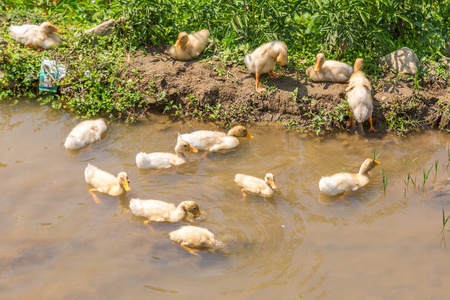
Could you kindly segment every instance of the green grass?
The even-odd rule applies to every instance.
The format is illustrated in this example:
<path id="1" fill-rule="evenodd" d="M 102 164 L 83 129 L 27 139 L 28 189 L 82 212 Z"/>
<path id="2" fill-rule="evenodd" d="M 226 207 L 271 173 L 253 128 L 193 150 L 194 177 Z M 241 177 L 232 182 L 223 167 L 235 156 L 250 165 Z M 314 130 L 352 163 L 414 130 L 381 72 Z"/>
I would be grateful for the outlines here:
<path id="1" fill-rule="evenodd" d="M 445 211 L 443 208 L 443 222 L 442 231 L 444 231 L 446 227 L 446 225 L 450 218 L 450 215 L 446 217 L 445 215 Z"/>
<path id="2" fill-rule="evenodd" d="M 151 97 L 165 99 L 161 94 L 155 95 L 152 89 L 143 91 L 138 89 L 141 78 L 135 73 L 132 82 L 128 80 L 130 72 L 140 72 L 126 68 L 125 58 L 143 45 L 172 44 L 180 31 L 192 32 L 204 28 L 210 29 L 214 46 L 207 49 L 201 58 L 206 59 L 214 57 L 237 64 L 243 64 L 243 57 L 262 43 L 276 39 L 285 41 L 288 46 L 290 59 L 289 66 L 302 73 L 312 63 L 317 52 L 324 52 L 329 59 L 339 59 L 352 64 L 357 57 L 363 57 L 367 63 L 367 74 L 377 80 L 384 72 L 377 64 L 379 57 L 404 46 L 414 49 L 418 56 L 433 62 L 445 54 L 445 41 L 449 40 L 450 15 L 449 0 L 436 2 L 407 0 L 399 2 L 358 0 L 352 1 L 258 0 L 110 0 L 106 1 L 76 0 L 53 1 L 47 0 L 7 0 L 0 3 L 0 68 L 7 75 L 0 75 L 0 99 L 11 97 L 37 97 L 43 103 L 70 110 L 85 117 L 104 115 L 113 118 L 129 118 L 132 111 L 144 108 L 149 104 L 144 99 Z M 11 39 L 8 30 L 9 25 L 26 23 L 39 24 L 49 19 L 63 30 L 61 46 L 45 52 L 65 65 L 71 70 L 60 85 L 61 93 L 56 95 L 44 95 L 37 90 L 37 71 L 40 67 L 41 53 L 24 47 Z M 417 101 L 409 98 L 406 102 L 390 104 L 385 117 L 390 127 L 402 134 L 421 126 L 419 121 L 410 117 L 417 107 Z M 311 120 L 310 129 L 318 134 L 328 128 L 327 122 L 341 122 L 347 114 L 346 104 L 340 104 L 332 111 L 310 110 L 306 102 L 298 98 L 298 91 L 292 94 L 293 100 L 304 106 L 302 115 Z M 217 120 L 222 114 L 227 123 L 241 119 L 241 114 L 253 111 L 248 107 L 235 107 L 226 112 L 214 104 L 202 112 L 188 107 L 188 113 L 196 117 L 211 116 Z M 116 31 L 109 37 L 93 37 L 85 35 L 83 31 L 111 18 L 117 19 Z M 230 80 L 236 80 L 235 76 L 219 66 L 214 65 L 216 72 Z M 445 76 L 449 76 L 446 66 L 437 64 L 435 68 Z M 417 90 L 425 71 L 413 79 Z M 169 100 L 165 111 L 177 110 Z M 269 92 L 277 88 L 267 83 Z M 85 71 L 90 71 L 90 77 L 85 76 Z"/>
<path id="3" fill-rule="evenodd" d="M 428 179 L 428 178 L 433 166 L 432 165 L 428 171 L 427 172 L 424 168 L 423 173 L 423 187 L 425 187 L 426 182 Z"/>
<path id="4" fill-rule="evenodd" d="M 371 156 L 372 159 L 376 161 L 381 153 L 380 151 L 377 155 L 375 150 L 374 148 L 373 154 Z"/>
<path id="5" fill-rule="evenodd" d="M 390 174 L 386 174 L 384 171 L 384 169 L 382 169 L 382 179 L 384 192 L 386 193 L 387 188 L 388 184 L 391 174 L 391 172 L 388 173 Z"/>

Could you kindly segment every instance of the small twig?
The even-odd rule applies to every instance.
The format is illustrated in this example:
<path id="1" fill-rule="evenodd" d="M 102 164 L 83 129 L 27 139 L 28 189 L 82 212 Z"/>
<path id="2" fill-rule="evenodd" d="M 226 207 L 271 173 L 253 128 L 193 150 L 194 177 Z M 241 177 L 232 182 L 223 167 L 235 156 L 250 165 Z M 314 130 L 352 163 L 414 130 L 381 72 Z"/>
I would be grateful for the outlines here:
<path id="1" fill-rule="evenodd" d="M 58 19 L 59 19 L 60 22 L 66 13 L 68 8 L 69 7 L 66 7 L 65 11 L 64 11 Z"/>
<path id="2" fill-rule="evenodd" d="M 214 36 L 212 32 L 209 20 L 207 21 L 209 29 L 211 36 L 212 39 L 215 47 L 215 53 L 218 52 L 217 43 L 215 41 Z"/>
<path id="3" fill-rule="evenodd" d="M 43 68 L 44 70 L 47 74 L 53 81 L 54 82 L 56 82 L 55 78 L 51 75 L 49 68 L 47 65 L 44 65 Z"/>

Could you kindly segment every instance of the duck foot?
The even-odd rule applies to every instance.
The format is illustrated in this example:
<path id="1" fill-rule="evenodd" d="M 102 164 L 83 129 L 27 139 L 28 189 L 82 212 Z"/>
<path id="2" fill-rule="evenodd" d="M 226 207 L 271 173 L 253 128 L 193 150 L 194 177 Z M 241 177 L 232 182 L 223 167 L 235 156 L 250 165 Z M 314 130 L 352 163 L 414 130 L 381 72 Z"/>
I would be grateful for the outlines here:
<path id="1" fill-rule="evenodd" d="M 279 73 L 276 73 L 272 71 L 274 70 L 270 70 L 270 77 L 277 78 L 278 78 L 283 74 Z"/>
<path id="2" fill-rule="evenodd" d="M 153 234 L 155 232 L 154 228 L 150 225 L 149 224 L 149 220 L 145 220 L 147 221 L 144 221 L 144 223 L 151 231 Z"/>
<path id="3" fill-rule="evenodd" d="M 46 49 L 44 49 L 39 47 L 26 44 L 23 45 L 30 48 L 32 48 L 43 51 L 44 50 Z"/>
<path id="4" fill-rule="evenodd" d="M 264 89 L 266 88 L 261 88 L 259 85 L 259 78 L 260 74 L 259 73 L 255 73 L 256 82 L 255 83 L 256 92 L 259 93 L 267 91 Z"/>
<path id="5" fill-rule="evenodd" d="M 94 191 L 96 191 L 95 187 L 94 189 L 90 189 L 89 192 L 92 196 L 94 200 L 97 204 L 101 204 L 103 202 L 96 196 L 98 195 L 94 194 Z"/>
<path id="6" fill-rule="evenodd" d="M 181 247 L 188 251 L 192 254 L 196 256 L 197 256 L 199 255 L 195 252 L 197 252 L 200 250 L 193 249 L 185 245 L 181 244 L 180 245 Z"/>

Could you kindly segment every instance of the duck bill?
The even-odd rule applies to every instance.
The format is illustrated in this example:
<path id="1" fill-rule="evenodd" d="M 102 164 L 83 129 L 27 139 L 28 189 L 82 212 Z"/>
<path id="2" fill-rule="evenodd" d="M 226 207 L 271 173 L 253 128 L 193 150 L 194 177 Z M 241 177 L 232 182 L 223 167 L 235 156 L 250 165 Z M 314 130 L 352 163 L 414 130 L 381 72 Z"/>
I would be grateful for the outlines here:
<path id="1" fill-rule="evenodd" d="M 246 138 L 250 138 L 250 139 L 254 138 L 251 134 L 247 132 Z"/>
<path id="2" fill-rule="evenodd" d="M 189 151 L 194 153 L 198 153 L 198 150 L 191 146 L 190 147 Z"/>
<path id="3" fill-rule="evenodd" d="M 321 65 L 320 67 L 320 61 L 316 62 L 316 63 L 314 67 L 314 71 L 319 72 L 317 71 L 321 71 L 320 70 Z"/>
<path id="4" fill-rule="evenodd" d="M 375 165 L 380 165 L 380 162 L 375 160 L 374 161 Z"/>
<path id="5" fill-rule="evenodd" d="M 199 212 L 194 215 L 195 217 L 195 221 L 204 221 L 208 218 L 207 217 L 206 215 L 201 213 L 202 212 Z"/>
<path id="6" fill-rule="evenodd" d="M 63 32 L 58 28 L 56 26 L 54 27 L 56 32 L 59 33 Z"/>
<path id="7" fill-rule="evenodd" d="M 125 182 L 123 185 L 123 186 L 125 190 L 126 192 L 127 190 L 127 192 L 131 190 L 131 188 L 128 182 Z"/>
<path id="8" fill-rule="evenodd" d="M 277 189 L 277 187 L 275 183 L 276 182 L 270 181 L 269 183 L 272 189 L 275 189 L 273 190 Z"/>
<path id="9" fill-rule="evenodd" d="M 181 40 L 179 39 L 177 39 L 175 46 L 175 47 L 179 47 L 181 44 Z"/>

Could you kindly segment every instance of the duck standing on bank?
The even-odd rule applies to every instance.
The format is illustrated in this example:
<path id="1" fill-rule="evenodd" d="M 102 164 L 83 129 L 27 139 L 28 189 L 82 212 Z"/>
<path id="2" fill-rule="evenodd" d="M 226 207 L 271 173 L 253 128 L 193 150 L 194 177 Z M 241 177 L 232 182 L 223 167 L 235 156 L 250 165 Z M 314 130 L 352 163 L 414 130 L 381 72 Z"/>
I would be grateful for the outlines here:
<path id="1" fill-rule="evenodd" d="M 373 106 L 372 99 L 372 91 L 371 84 L 362 70 L 364 65 L 362 57 L 355 60 L 354 71 L 349 80 L 349 84 L 346 90 L 347 98 L 350 110 L 350 118 L 349 125 L 354 131 L 354 119 L 358 124 L 358 130 L 361 135 L 365 135 L 362 123 L 369 119 L 370 127 L 369 131 L 375 131 L 372 121 Z"/>
<path id="2" fill-rule="evenodd" d="M 306 75 L 314 82 L 329 82 L 346 83 L 349 79 L 353 72 L 353 68 L 349 65 L 343 62 L 332 60 L 326 60 L 324 53 L 318 53 L 316 57 L 316 62 L 314 66 L 310 66 L 306 71 Z"/>
<path id="3" fill-rule="evenodd" d="M 50 47 L 58 45 L 61 41 L 59 37 L 56 33 L 61 33 L 61 30 L 54 25 L 48 22 L 45 22 L 40 25 L 30 25 L 14 26 L 10 26 L 10 31 L 13 38 L 20 43 L 24 44 L 25 46 L 41 50 L 45 50 L 50 48 Z"/>
<path id="4" fill-rule="evenodd" d="M 208 39 L 210 35 L 209 31 L 206 28 L 197 32 L 190 34 L 183 32 L 179 33 L 178 38 L 175 45 L 169 49 L 169 54 L 173 59 L 185 61 L 190 60 L 200 55 L 205 49 L 208 44 Z"/>
<path id="5" fill-rule="evenodd" d="M 247 192 L 265 197 L 271 197 L 274 191 L 277 187 L 275 183 L 273 174 L 268 172 L 265 176 L 264 180 L 252 176 L 241 174 L 235 174 L 235 180 L 236 184 L 242 188 L 241 190 L 243 197 L 244 202 L 246 198 L 246 192 Z"/>
<path id="6" fill-rule="evenodd" d="M 111 196 L 118 196 L 123 194 L 131 190 L 129 183 L 130 182 L 126 173 L 121 171 L 116 177 L 111 174 L 96 167 L 90 164 L 89 163 L 85 170 L 85 182 L 93 186 L 95 188 L 90 189 L 89 192 L 93 197 L 95 202 L 100 204 L 101 202 L 99 198 L 92 192 L 96 192 L 95 191 L 107 194 Z"/>
<path id="7" fill-rule="evenodd" d="M 255 74 L 256 81 L 255 84 L 256 92 L 260 93 L 266 90 L 263 88 L 259 87 L 259 77 L 261 74 L 270 73 L 270 76 L 277 78 L 282 74 L 273 72 L 273 68 L 277 62 L 282 66 L 287 65 L 288 59 L 287 47 L 285 43 L 281 41 L 273 41 L 262 45 L 256 49 L 250 54 L 246 54 L 244 61 L 246 66 L 250 71 L 250 72 Z"/>
<path id="8" fill-rule="evenodd" d="M 198 150 L 205 151 L 215 152 L 216 151 L 230 149 L 237 147 L 239 144 L 239 140 L 236 138 L 239 137 L 253 138 L 253 137 L 244 126 L 236 126 L 232 128 L 227 133 L 216 131 L 201 130 L 186 134 L 182 134 L 180 137 L 184 140 L 188 142 L 191 146 Z"/>
<path id="9" fill-rule="evenodd" d="M 333 196 L 346 193 L 357 190 L 366 185 L 370 182 L 370 175 L 367 173 L 370 171 L 376 166 L 380 164 L 379 162 L 368 157 L 362 164 L 358 173 L 338 173 L 331 176 L 326 176 L 321 178 L 319 182 L 319 190 L 326 195 Z"/>

